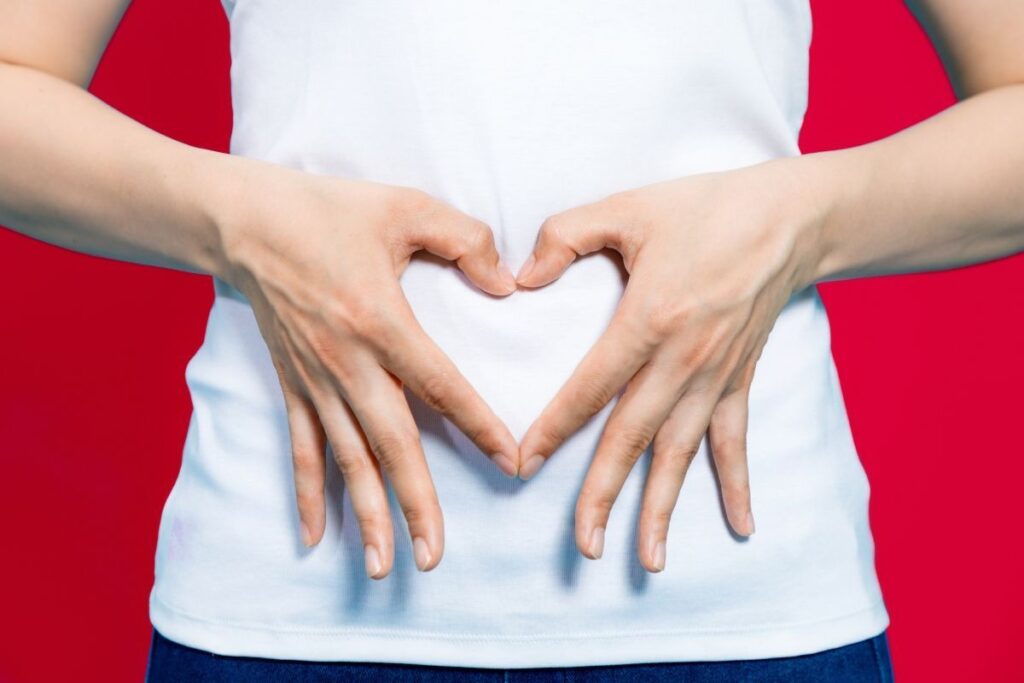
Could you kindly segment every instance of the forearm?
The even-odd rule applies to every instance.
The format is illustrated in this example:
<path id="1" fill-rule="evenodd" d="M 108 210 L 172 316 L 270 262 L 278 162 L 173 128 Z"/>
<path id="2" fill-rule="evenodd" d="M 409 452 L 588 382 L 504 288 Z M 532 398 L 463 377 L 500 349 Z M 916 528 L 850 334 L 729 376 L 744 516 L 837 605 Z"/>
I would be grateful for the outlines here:
<path id="1" fill-rule="evenodd" d="M 814 281 L 950 268 L 1002 257 L 1024 250 L 1024 84 L 995 89 L 964 100 L 940 114 L 885 139 L 855 148 L 809 155 L 800 158 L 806 178 L 826 197 L 824 218 L 811 229 L 815 255 Z"/>
<path id="2" fill-rule="evenodd" d="M 0 224 L 32 237 L 77 251 L 116 259 L 216 275 L 223 267 L 222 241 L 214 208 L 227 191 L 224 168 L 232 163 L 229 155 L 192 147 L 164 136 L 118 112 L 78 86 L 41 71 L 0 62 L 0 89 L 6 103 L 0 110 Z"/>

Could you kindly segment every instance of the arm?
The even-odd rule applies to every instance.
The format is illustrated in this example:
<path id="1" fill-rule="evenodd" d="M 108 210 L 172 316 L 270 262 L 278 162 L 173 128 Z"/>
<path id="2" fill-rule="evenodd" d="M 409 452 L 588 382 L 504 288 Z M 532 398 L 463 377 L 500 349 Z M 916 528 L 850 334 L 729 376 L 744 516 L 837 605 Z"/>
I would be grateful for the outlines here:
<path id="1" fill-rule="evenodd" d="M 223 254 L 208 194 L 224 184 L 208 182 L 211 171 L 222 162 L 215 153 L 185 145 L 158 134 L 117 111 L 84 90 L 107 43 L 128 4 L 128 0 L 42 2 L 11 0 L 0 2 L 0 87 L 5 103 L 0 112 L 0 224 L 49 243 L 100 256 L 215 274 L 224 274 Z"/>
<path id="2" fill-rule="evenodd" d="M 0 222 L 19 232 L 66 248 L 122 260 L 214 274 L 247 296 L 281 382 L 291 441 L 294 481 L 303 543 L 312 547 L 322 538 L 325 522 L 326 443 L 330 447 L 353 503 L 364 544 L 367 574 L 376 579 L 388 575 L 394 558 L 393 526 L 383 477 L 390 479 L 408 524 L 418 569 L 436 567 L 443 553 L 443 518 L 403 385 L 455 424 L 508 475 L 515 475 L 518 452 L 513 436 L 416 321 L 398 281 L 412 254 L 423 249 L 456 263 L 474 284 L 496 296 L 515 290 L 513 275 L 502 268 L 489 227 L 417 190 L 311 174 L 265 162 L 192 147 L 165 137 L 117 112 L 83 90 L 128 0 L 0 0 L 0 150 Z"/>
<path id="3" fill-rule="evenodd" d="M 804 157 L 807 175 L 826 183 L 820 190 L 827 204 L 825 219 L 811 229 L 819 259 L 810 276 L 815 282 L 870 275 L 950 268 L 1001 257 L 1024 250 L 1024 52 L 1019 48 L 1024 37 L 1024 4 L 1010 0 L 988 0 L 966 3 L 953 0 L 923 0 L 915 6 L 944 57 L 958 91 L 965 98 L 947 110 L 897 134 L 863 146 Z"/>

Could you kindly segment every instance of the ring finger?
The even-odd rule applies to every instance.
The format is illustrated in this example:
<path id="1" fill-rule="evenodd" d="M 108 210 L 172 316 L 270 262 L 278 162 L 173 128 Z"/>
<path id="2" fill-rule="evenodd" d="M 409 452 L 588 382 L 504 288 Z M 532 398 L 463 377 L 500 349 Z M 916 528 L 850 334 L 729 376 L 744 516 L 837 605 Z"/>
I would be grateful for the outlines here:
<path id="1" fill-rule="evenodd" d="M 664 570 L 666 559 L 666 546 L 668 526 L 689 466 L 698 452 L 703 437 L 707 430 L 714 405 L 705 394 L 696 392 L 685 395 L 674 407 L 655 438 L 651 467 L 646 480 L 639 522 L 638 545 L 637 551 L 641 562 L 648 571 L 657 572 Z"/>
<path id="2" fill-rule="evenodd" d="M 394 545 L 394 535 L 385 483 L 378 465 L 351 409 L 335 392 L 328 391 L 319 397 L 317 408 L 330 442 L 334 459 L 343 477 L 359 527 L 364 550 L 364 564 L 367 575 L 375 579 L 384 578 L 390 571 L 393 563 Z"/>

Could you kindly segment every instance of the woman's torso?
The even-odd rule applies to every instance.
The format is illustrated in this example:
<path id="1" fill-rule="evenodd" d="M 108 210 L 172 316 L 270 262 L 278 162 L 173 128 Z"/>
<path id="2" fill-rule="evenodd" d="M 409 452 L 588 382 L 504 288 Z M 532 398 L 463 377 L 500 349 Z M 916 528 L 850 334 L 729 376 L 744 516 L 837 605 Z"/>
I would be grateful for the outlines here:
<path id="1" fill-rule="evenodd" d="M 155 626 L 174 640 L 215 652 L 282 658 L 515 667 L 748 658 L 803 654 L 878 634 L 888 622 L 875 575 L 867 513 L 868 485 L 853 445 L 831 354 L 827 316 L 813 287 L 792 297 L 772 330 L 751 389 L 748 446 L 756 534 L 746 541 L 728 531 L 706 442 L 689 470 L 670 528 L 666 571 L 649 576 L 636 561 L 634 532 L 647 460 L 638 464 L 623 488 L 609 523 L 603 559 L 586 561 L 575 548 L 572 525 L 576 495 L 611 404 L 567 443 L 530 482 L 507 479 L 453 426 L 410 398 L 445 517 L 446 555 L 434 572 L 416 572 L 397 504 L 395 569 L 385 581 L 366 579 L 358 530 L 338 476 L 331 472 L 327 533 L 319 546 L 307 552 L 298 540 L 286 417 L 271 359 L 243 296 L 218 280 L 205 341 L 186 370 L 194 406 L 180 475 L 162 517 L 151 613 Z M 226 0 L 232 30 L 233 152 L 316 172 L 418 187 L 491 225 L 503 258 L 514 268 L 527 258 L 544 217 L 622 189 L 699 172 L 736 167 L 796 153 L 805 104 L 810 15 L 806 0 L 538 0 L 461 2 L 457 0 Z M 601 253 L 578 262 L 549 287 L 496 300 L 472 288 L 453 267 L 415 258 L 401 279 L 418 320 L 519 438 L 606 326 L 623 288 L 621 269 Z"/>

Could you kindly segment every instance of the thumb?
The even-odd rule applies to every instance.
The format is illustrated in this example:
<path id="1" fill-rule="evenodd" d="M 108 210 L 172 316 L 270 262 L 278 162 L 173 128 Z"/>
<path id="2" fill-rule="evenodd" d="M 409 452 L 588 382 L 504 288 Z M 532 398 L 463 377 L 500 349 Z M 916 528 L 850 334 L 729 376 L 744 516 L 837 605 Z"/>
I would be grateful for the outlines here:
<path id="1" fill-rule="evenodd" d="M 546 285 L 560 277 L 576 258 L 609 247 L 621 251 L 622 231 L 616 216 L 603 201 L 573 209 L 547 218 L 541 226 L 535 248 L 516 276 L 520 286 L 535 288 Z"/>
<path id="2" fill-rule="evenodd" d="M 431 210 L 420 214 L 420 219 L 405 234 L 411 248 L 422 249 L 456 264 L 474 285 L 491 294 L 501 296 L 510 294 L 516 290 L 515 278 L 501 259 L 496 247 L 493 233 L 488 225 L 463 213 L 440 200 L 434 200 Z"/>

